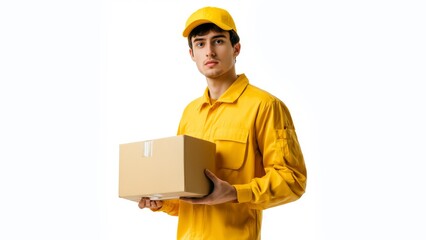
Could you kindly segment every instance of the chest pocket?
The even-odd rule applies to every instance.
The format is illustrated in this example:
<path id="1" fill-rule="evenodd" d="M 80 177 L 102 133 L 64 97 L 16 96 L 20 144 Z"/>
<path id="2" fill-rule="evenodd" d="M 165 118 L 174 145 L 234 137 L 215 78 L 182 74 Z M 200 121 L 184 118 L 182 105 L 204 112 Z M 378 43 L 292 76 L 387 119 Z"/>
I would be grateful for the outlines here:
<path id="1" fill-rule="evenodd" d="M 236 170 L 240 169 L 243 165 L 246 157 L 246 153 L 248 137 L 249 132 L 245 129 L 219 128 L 214 133 L 214 140 L 216 144 L 216 163 L 218 169 L 227 169 Z"/>

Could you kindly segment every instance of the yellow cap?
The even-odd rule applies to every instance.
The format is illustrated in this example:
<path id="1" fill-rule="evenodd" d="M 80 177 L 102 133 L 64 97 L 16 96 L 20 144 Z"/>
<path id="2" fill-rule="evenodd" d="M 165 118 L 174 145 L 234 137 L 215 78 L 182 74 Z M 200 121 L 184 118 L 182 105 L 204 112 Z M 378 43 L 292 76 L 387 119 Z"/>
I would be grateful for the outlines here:
<path id="1" fill-rule="evenodd" d="M 198 26 L 205 23 L 212 23 L 216 25 L 222 29 L 226 31 L 231 30 L 237 31 L 234 21 L 231 15 L 225 10 L 220 8 L 214 7 L 205 7 L 195 11 L 188 19 L 182 35 L 187 38 L 191 31 Z"/>

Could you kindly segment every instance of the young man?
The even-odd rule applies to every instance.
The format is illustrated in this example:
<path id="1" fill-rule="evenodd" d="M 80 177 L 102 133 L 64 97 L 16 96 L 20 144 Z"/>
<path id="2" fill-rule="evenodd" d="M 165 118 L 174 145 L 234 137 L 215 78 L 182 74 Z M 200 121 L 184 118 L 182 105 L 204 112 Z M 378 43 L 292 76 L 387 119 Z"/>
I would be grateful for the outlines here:
<path id="1" fill-rule="evenodd" d="M 249 84 L 247 77 L 243 74 L 236 75 L 235 63 L 241 48 L 235 24 L 231 16 L 226 10 L 213 7 L 205 7 L 194 12 L 187 21 L 182 35 L 188 38 L 190 56 L 201 73 L 206 77 L 207 87 L 203 96 L 193 101 L 185 108 L 179 126 L 178 134 L 184 134 L 211 141 L 216 143 L 216 169 L 204 172 L 214 185 L 213 192 L 204 198 L 157 201 L 141 199 L 139 207 L 168 213 L 179 217 L 177 239 L 251 240 L 260 238 L 262 210 L 297 200 L 304 194 L 306 185 L 306 167 L 289 111 L 282 101 L 267 92 Z"/>

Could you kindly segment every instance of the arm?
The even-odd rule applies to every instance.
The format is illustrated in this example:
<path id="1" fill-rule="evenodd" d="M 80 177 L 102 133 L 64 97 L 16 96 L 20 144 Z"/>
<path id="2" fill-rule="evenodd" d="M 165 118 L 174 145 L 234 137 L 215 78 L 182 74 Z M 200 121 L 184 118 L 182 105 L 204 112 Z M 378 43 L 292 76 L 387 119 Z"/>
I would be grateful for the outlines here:
<path id="1" fill-rule="evenodd" d="M 237 192 L 237 198 L 239 203 L 249 203 L 253 208 L 260 209 L 264 209 L 294 201 L 298 199 L 304 194 L 306 186 L 306 176 L 307 174 L 303 156 L 299 144 L 291 117 L 289 111 L 281 101 L 277 100 L 262 105 L 256 120 L 256 137 L 259 149 L 259 153 L 256 158 L 263 163 L 265 174 L 260 177 L 252 179 L 249 183 L 234 185 Z"/>
<path id="2" fill-rule="evenodd" d="M 204 204 L 211 205 L 230 202 L 246 203 L 257 209 L 263 209 L 297 200 L 304 193 L 306 184 L 306 171 L 303 157 L 289 112 L 281 101 L 275 101 L 265 105 L 260 109 L 256 123 L 256 140 L 258 144 L 259 152 L 256 156 L 256 161 L 262 162 L 264 175 L 252 179 L 249 183 L 232 185 L 227 182 L 220 179 L 208 170 L 205 175 L 211 180 L 214 185 L 213 192 L 207 196 L 202 198 L 187 198 L 181 199 L 194 204 Z"/>

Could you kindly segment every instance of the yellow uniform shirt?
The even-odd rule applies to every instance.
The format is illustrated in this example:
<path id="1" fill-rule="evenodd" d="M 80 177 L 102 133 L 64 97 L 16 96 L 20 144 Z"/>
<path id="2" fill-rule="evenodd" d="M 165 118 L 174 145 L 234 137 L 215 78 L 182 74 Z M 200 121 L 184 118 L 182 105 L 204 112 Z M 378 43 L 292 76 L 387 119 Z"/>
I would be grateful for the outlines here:
<path id="1" fill-rule="evenodd" d="M 194 205 L 177 200 L 164 201 L 163 207 L 159 210 L 179 217 L 177 239 L 247 240 L 260 239 L 262 209 L 264 209 L 294 201 L 301 197 L 305 190 L 306 184 L 306 168 L 290 114 L 283 102 L 265 91 L 250 85 L 248 80 L 244 74 L 235 81 L 219 99 L 212 104 L 209 97 L 207 88 L 203 96 L 193 101 L 184 110 L 179 127 L 178 134 L 184 134 L 211 141 L 216 143 L 216 169 L 212 170 L 217 176 L 233 185 L 237 189 L 238 202 L 215 205 Z"/>

